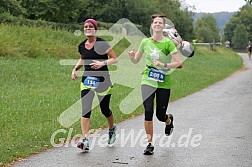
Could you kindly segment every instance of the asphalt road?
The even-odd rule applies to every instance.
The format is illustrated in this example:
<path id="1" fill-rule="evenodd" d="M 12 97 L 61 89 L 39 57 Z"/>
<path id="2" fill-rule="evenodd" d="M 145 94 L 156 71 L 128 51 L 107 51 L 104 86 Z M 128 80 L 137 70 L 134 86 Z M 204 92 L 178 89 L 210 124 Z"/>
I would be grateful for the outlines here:
<path id="1" fill-rule="evenodd" d="M 219 166 L 238 167 L 252 167 L 252 135 L 251 131 L 252 127 L 252 61 L 248 60 L 247 54 L 241 54 L 246 68 L 235 73 L 229 77 L 217 83 L 198 92 L 169 104 L 169 112 L 174 115 L 174 123 L 175 127 L 172 137 L 164 137 L 164 124 L 154 120 L 154 132 L 156 136 L 154 155 L 149 156 L 143 155 L 143 151 L 146 145 L 146 140 L 143 125 L 143 115 L 128 120 L 118 124 L 117 134 L 119 135 L 112 148 L 105 145 L 105 141 L 107 130 L 100 131 L 97 136 L 90 139 L 92 144 L 90 153 L 83 153 L 78 149 L 70 144 L 66 147 L 53 148 L 48 151 L 33 156 L 24 161 L 17 163 L 12 166 L 19 167 L 68 167 L 83 166 L 87 167 L 92 166 L 98 167 L 111 166 L 162 166 L 185 167 L 207 166 L 214 167 Z"/>

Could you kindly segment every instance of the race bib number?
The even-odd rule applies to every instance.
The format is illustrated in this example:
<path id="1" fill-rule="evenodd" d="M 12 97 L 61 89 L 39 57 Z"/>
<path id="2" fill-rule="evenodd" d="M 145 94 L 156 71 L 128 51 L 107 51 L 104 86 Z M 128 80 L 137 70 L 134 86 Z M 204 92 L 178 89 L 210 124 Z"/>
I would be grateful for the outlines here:
<path id="1" fill-rule="evenodd" d="M 94 89 L 96 89 L 99 85 L 99 78 L 95 77 L 92 77 L 88 76 L 84 81 L 84 85 L 89 88 Z"/>
<path id="2" fill-rule="evenodd" d="M 151 67 L 148 75 L 148 79 L 159 82 L 164 82 L 165 76 L 164 72 L 163 71 L 152 68 Z"/>

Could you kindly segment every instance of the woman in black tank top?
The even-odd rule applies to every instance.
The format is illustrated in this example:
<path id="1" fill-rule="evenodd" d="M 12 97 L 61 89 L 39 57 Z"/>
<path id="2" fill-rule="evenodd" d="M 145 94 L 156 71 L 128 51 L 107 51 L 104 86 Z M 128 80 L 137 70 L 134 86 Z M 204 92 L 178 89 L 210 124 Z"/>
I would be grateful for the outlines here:
<path id="1" fill-rule="evenodd" d="M 115 133 L 116 127 L 114 124 L 114 120 L 112 112 L 109 107 L 112 89 L 112 85 L 109 74 L 108 65 L 114 64 L 118 62 L 117 57 L 107 41 L 103 39 L 96 36 L 95 34 L 97 30 L 97 22 L 93 19 L 87 19 L 84 23 L 84 34 L 86 35 L 87 39 L 80 43 L 78 47 L 78 50 L 80 54 L 80 58 L 74 68 L 72 72 L 72 79 L 75 80 L 77 79 L 77 72 L 83 65 L 84 69 L 84 72 L 82 77 L 81 86 L 82 115 L 81 119 L 82 137 L 76 146 L 84 150 L 89 150 L 88 136 L 88 132 L 90 127 L 90 117 L 92 109 L 92 104 L 95 93 L 99 99 L 99 103 L 102 114 L 107 118 L 109 131 L 108 140 L 108 144 L 112 144 L 115 140 Z"/>

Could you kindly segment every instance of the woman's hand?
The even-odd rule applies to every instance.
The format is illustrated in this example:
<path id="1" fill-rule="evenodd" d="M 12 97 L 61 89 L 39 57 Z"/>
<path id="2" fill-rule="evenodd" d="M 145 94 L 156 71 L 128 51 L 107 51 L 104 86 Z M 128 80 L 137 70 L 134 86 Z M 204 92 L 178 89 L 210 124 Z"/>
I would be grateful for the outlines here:
<path id="1" fill-rule="evenodd" d="M 93 60 L 93 63 L 90 64 L 92 69 L 95 69 L 96 70 L 104 66 L 105 66 L 105 65 L 104 61 L 101 61 Z"/>
<path id="2" fill-rule="evenodd" d="M 83 66 L 84 62 L 84 61 L 81 57 L 76 64 L 73 70 L 72 71 L 72 76 L 71 74 L 72 80 L 76 80 L 77 78 L 77 74 L 78 76 L 77 71 Z"/>
<path id="3" fill-rule="evenodd" d="M 76 69 L 73 69 L 72 74 L 72 80 L 76 80 L 77 78 L 77 73 Z"/>
<path id="4" fill-rule="evenodd" d="M 155 60 L 154 62 L 154 66 L 157 67 L 159 66 L 162 67 L 164 66 L 164 63 L 158 62 L 160 61 Z"/>
<path id="5" fill-rule="evenodd" d="M 135 59 L 135 50 L 134 49 L 128 52 L 128 56 L 131 60 Z"/>
<path id="6" fill-rule="evenodd" d="M 140 60 L 143 54 L 143 53 L 138 51 L 136 52 L 134 48 L 133 50 L 132 50 L 128 52 L 128 56 L 130 59 L 132 63 L 137 64 Z"/>

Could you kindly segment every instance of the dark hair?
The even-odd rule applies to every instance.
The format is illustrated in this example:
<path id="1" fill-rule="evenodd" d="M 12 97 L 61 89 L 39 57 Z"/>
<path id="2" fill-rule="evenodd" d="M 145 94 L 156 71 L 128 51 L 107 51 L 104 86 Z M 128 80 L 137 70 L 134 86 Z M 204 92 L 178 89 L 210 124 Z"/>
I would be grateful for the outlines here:
<path id="1" fill-rule="evenodd" d="M 164 25 L 165 23 L 165 21 L 166 15 L 157 13 L 158 14 L 154 14 L 150 17 L 152 18 L 152 23 L 154 19 L 158 17 L 163 19 Z"/>

